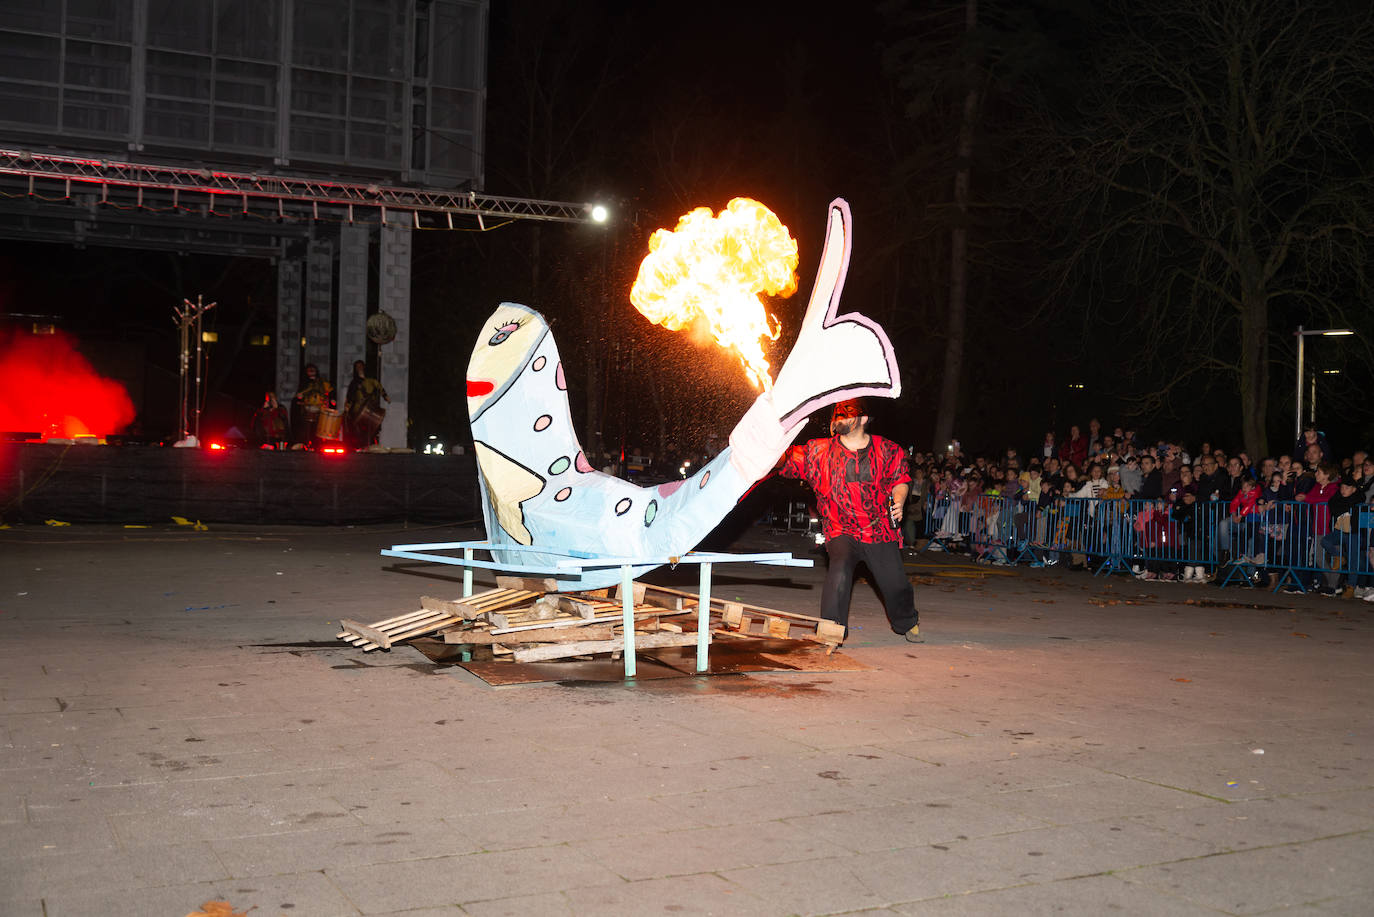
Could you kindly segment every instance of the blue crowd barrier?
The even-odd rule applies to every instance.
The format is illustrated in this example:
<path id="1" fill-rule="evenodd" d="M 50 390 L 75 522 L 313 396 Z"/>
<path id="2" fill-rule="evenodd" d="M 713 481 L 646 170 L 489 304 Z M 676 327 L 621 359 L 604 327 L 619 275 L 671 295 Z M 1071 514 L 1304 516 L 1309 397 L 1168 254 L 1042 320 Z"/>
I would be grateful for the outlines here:
<path id="1" fill-rule="evenodd" d="M 928 540 L 922 550 L 966 550 L 979 561 L 1008 565 L 1024 562 L 1043 567 L 1067 560 L 1090 569 L 1095 575 L 1123 573 L 1166 579 L 1183 578 L 1190 567 L 1203 577 L 1227 584 L 1293 586 L 1304 591 L 1322 585 L 1374 586 L 1374 508 L 1363 505 L 1335 520 L 1325 504 L 1310 505 L 1301 501 L 1260 502 L 1253 512 L 1236 515 L 1222 501 L 1174 502 L 1147 499 L 1058 497 L 1037 501 L 993 495 L 936 496 L 928 495 L 919 534 Z"/>

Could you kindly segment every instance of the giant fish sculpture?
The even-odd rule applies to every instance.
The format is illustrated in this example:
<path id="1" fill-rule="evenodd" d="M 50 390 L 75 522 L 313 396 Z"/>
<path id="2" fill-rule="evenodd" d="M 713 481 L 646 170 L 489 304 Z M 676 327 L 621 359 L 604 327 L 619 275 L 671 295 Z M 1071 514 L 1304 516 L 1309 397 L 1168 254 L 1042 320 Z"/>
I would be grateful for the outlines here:
<path id="1" fill-rule="evenodd" d="M 477 457 L 484 520 L 495 561 L 509 566 L 554 566 L 569 555 L 644 559 L 634 570 L 635 577 L 672 557 L 684 556 L 710 532 L 754 484 L 770 472 L 813 410 L 862 394 L 894 398 L 900 394 L 900 379 L 893 349 L 882 327 L 861 314 L 837 312 L 850 257 L 850 209 L 843 199 L 830 204 L 826 241 L 816 282 L 799 335 L 772 388 L 760 395 L 731 432 L 728 447 L 687 479 L 644 488 L 594 469 L 578 444 L 568 405 L 566 376 L 550 328 L 539 313 L 523 305 L 503 303 L 495 310 L 473 349 L 467 372 L 468 407 Z M 560 590 L 594 589 L 620 582 L 620 569 L 611 567 L 572 573 L 559 579 Z"/>

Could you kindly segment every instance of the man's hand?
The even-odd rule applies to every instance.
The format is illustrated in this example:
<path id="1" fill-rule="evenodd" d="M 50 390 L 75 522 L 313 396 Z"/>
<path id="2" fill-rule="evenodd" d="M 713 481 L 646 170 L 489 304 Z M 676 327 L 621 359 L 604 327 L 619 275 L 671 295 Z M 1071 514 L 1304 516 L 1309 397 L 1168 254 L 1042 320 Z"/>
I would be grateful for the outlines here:
<path id="1" fill-rule="evenodd" d="M 895 525 L 900 524 L 903 518 L 904 510 L 903 504 L 894 500 L 890 505 L 889 509 L 891 521 Z"/>

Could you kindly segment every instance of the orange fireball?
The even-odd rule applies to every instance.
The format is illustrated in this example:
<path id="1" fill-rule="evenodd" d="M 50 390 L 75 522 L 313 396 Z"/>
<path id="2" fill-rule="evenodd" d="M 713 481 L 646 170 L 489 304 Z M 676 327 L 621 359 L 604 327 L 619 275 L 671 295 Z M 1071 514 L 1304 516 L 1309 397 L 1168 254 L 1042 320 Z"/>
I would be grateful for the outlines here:
<path id="1" fill-rule="evenodd" d="M 707 207 L 699 207 L 681 217 L 675 230 L 656 229 L 649 241 L 649 254 L 643 261 L 631 292 L 631 303 L 650 320 L 671 330 L 680 330 L 702 320 L 720 345 L 736 350 L 752 383 L 766 390 L 772 386 L 762 342 L 776 340 L 782 330 L 779 321 L 766 311 L 762 295 L 788 297 L 797 290 L 798 247 L 786 228 L 766 206 L 750 198 L 735 198 L 716 216 Z"/>

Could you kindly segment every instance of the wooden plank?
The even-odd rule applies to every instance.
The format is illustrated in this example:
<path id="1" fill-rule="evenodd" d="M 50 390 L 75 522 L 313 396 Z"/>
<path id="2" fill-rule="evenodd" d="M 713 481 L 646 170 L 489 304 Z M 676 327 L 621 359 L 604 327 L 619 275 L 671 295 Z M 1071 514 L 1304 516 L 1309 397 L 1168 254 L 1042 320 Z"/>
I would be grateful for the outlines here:
<path id="1" fill-rule="evenodd" d="M 830 620 L 821 620 L 817 627 L 816 637 L 824 642 L 837 645 L 843 642 L 847 631 L 844 626 Z"/>
<path id="2" fill-rule="evenodd" d="M 749 611 L 773 616 L 784 617 L 794 621 L 815 623 L 825 619 L 792 612 L 739 602 L 728 602 L 717 597 L 712 597 L 711 602 L 713 608 L 720 607 L 737 606 L 743 611 Z M 697 594 L 661 586 L 652 587 L 661 592 L 674 595 L 679 595 L 689 599 L 700 599 Z"/>
<path id="3" fill-rule="evenodd" d="M 632 582 L 632 601 L 634 605 L 639 605 L 644 604 L 647 584 L 639 582 Z M 615 587 L 612 597 L 618 601 L 622 600 L 622 584 Z"/>
<path id="4" fill-rule="evenodd" d="M 513 657 L 516 662 L 536 662 L 582 655 L 591 655 L 624 651 L 623 637 L 611 640 L 594 640 L 560 644 L 553 644 L 514 650 Z M 636 635 L 636 650 L 670 646 L 684 646 L 695 645 L 697 638 L 695 634 L 691 635 L 664 633 Z"/>
<path id="5" fill-rule="evenodd" d="M 426 614 L 427 610 L 421 609 L 422 610 L 416 611 L 375 622 L 368 626 L 379 629 L 399 623 L 403 624 Z M 340 639 L 344 639 L 347 635 L 347 631 L 341 631 L 335 636 Z"/>
<path id="6" fill-rule="evenodd" d="M 481 613 L 481 608 L 462 600 L 444 600 L 428 596 L 422 596 L 420 600 L 423 609 L 445 613 L 467 620 L 475 619 Z"/>
<path id="7" fill-rule="evenodd" d="M 730 602 L 724 604 L 722 616 L 725 626 L 737 628 L 742 627 L 743 612 L 743 608 L 742 604 Z"/>
<path id="8" fill-rule="evenodd" d="M 564 595 L 559 598 L 560 607 L 569 613 L 574 614 L 584 619 L 589 619 L 595 616 L 595 605 L 591 602 L 569 595 Z"/>
<path id="9" fill-rule="evenodd" d="M 769 617 L 766 619 L 768 636 L 775 638 L 788 638 L 791 630 L 791 624 L 785 619 L 777 617 Z"/>
<path id="10" fill-rule="evenodd" d="M 549 628 L 501 634 L 496 634 L 489 631 L 464 631 L 448 632 L 443 635 L 445 643 L 453 644 L 517 646 L 521 644 L 535 644 L 568 643 L 591 640 L 614 640 L 615 629 L 609 625 L 591 625 L 575 628 Z"/>
<path id="11" fill-rule="evenodd" d="M 386 634 L 371 627 L 352 620 L 344 619 L 339 622 L 347 631 L 381 648 L 389 648 L 392 644 L 391 638 Z"/>
<path id="12" fill-rule="evenodd" d="M 401 641 L 433 632 L 458 620 L 450 617 L 450 618 L 437 619 L 419 624 L 414 627 L 395 634 L 390 635 L 390 640 L 393 644 Z"/>
<path id="13" fill-rule="evenodd" d="M 559 585 L 555 578 L 535 578 L 504 575 L 496 575 L 496 581 L 499 588 L 510 590 L 516 590 L 539 593 L 549 593 L 558 591 Z"/>
<path id="14" fill-rule="evenodd" d="M 665 592 L 649 583 L 642 602 L 650 604 L 681 611 L 684 607 L 684 596 L 677 594 Z"/>

